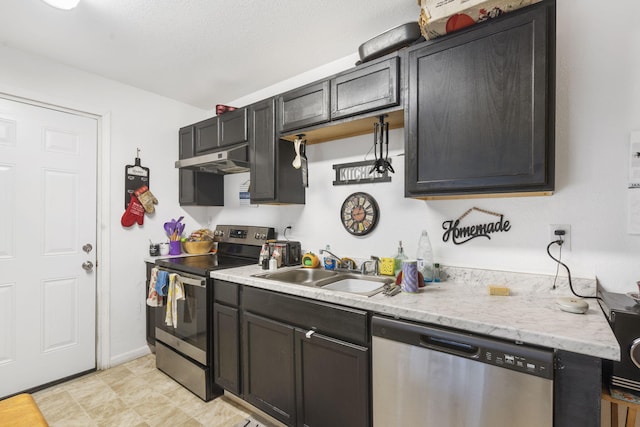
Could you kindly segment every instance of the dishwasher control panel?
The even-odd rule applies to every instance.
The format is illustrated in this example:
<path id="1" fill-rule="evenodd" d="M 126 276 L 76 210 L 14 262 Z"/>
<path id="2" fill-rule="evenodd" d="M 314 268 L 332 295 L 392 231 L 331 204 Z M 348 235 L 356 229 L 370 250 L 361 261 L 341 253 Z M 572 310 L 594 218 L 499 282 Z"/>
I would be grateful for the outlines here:
<path id="1" fill-rule="evenodd" d="M 553 369 L 553 365 L 552 361 L 545 361 L 512 353 L 508 353 L 497 351 L 490 349 L 483 349 L 481 352 L 481 358 L 483 362 L 494 365 L 514 370 L 550 378 L 552 377 Z"/>

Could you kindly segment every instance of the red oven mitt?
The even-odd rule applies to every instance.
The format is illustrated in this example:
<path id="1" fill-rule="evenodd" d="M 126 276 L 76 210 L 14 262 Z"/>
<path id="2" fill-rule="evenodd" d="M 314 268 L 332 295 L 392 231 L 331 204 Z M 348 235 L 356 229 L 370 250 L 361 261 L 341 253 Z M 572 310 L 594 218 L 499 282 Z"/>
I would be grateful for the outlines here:
<path id="1" fill-rule="evenodd" d="M 126 210 L 121 219 L 121 224 L 125 227 L 129 227 L 136 223 L 137 221 L 138 225 L 143 225 L 145 211 L 143 206 L 135 196 L 136 195 L 131 194 L 130 202 Z"/>

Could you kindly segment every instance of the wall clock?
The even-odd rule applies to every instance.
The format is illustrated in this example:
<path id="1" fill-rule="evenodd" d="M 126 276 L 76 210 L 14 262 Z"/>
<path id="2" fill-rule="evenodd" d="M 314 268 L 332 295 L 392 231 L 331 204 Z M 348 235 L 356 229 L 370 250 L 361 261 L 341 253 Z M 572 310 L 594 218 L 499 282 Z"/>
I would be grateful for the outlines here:
<path id="1" fill-rule="evenodd" d="M 362 192 L 358 192 L 350 195 L 346 198 L 342 205 L 340 214 L 342 223 L 345 229 L 350 233 L 354 235 L 366 235 L 374 229 L 379 219 L 379 208 L 377 203 L 371 195 Z"/>

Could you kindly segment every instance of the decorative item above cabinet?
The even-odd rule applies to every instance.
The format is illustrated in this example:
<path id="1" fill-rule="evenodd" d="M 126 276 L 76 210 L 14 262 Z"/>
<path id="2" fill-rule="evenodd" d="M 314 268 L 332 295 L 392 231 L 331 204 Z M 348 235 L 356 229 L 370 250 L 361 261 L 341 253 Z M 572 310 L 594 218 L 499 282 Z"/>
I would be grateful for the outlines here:
<path id="1" fill-rule="evenodd" d="M 295 140 L 297 134 L 304 133 L 308 144 L 322 142 L 365 134 L 372 133 L 374 124 L 380 114 L 387 114 L 390 128 L 404 127 L 401 76 L 401 57 L 398 51 L 381 58 L 368 62 L 324 80 L 285 93 L 277 97 L 278 129 L 281 138 L 291 141 Z"/>
<path id="2" fill-rule="evenodd" d="M 405 141 L 405 196 L 416 198 L 441 198 L 498 195 L 550 195 L 554 189 L 555 118 L 555 1 L 545 0 L 490 21 L 410 48 L 407 52 L 408 81 Z"/>

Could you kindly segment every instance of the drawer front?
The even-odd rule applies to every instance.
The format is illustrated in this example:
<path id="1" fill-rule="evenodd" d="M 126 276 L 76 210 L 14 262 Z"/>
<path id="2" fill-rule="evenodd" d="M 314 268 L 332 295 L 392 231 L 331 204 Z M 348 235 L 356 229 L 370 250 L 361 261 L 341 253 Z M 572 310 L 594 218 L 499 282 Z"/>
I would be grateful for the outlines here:
<path id="1" fill-rule="evenodd" d="M 239 306 L 239 290 L 241 285 L 216 279 L 214 282 L 214 301 L 227 305 L 235 307 Z"/>
<path id="2" fill-rule="evenodd" d="M 368 331 L 367 312 L 363 311 L 288 295 L 281 294 L 257 288 L 245 287 L 243 291 L 243 309 L 248 311 L 305 329 L 313 329 L 319 333 L 368 347 Z"/>

